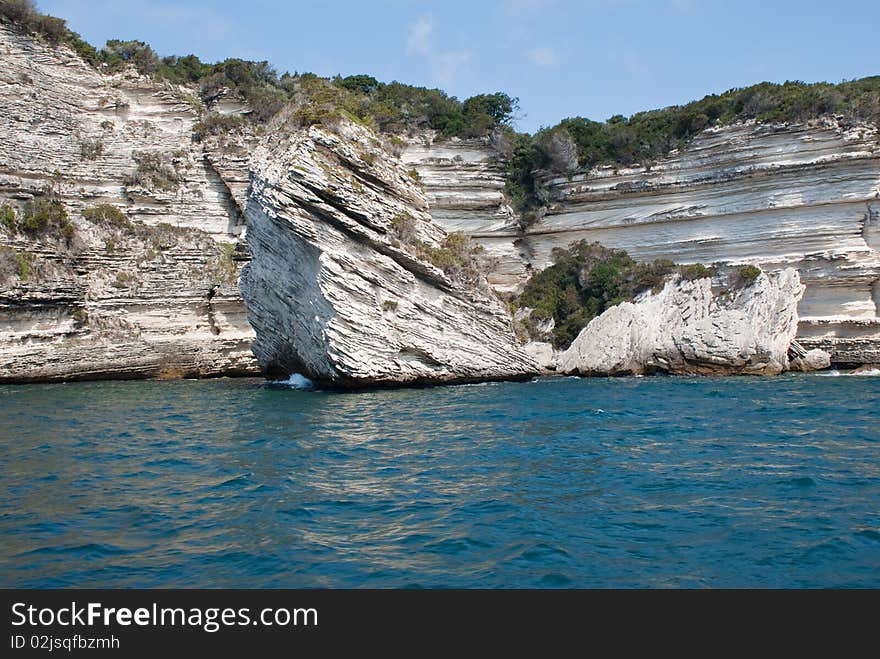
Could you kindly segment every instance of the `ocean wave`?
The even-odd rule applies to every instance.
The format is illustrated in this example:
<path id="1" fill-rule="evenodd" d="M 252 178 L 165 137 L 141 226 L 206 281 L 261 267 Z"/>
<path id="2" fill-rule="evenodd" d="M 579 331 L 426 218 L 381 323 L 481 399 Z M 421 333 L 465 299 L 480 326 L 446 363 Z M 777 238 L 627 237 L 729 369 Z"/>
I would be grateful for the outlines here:
<path id="1" fill-rule="evenodd" d="M 856 376 L 862 376 L 873 377 L 880 376 L 880 369 L 874 368 L 872 369 L 859 371 L 850 373 L 849 375 Z"/>

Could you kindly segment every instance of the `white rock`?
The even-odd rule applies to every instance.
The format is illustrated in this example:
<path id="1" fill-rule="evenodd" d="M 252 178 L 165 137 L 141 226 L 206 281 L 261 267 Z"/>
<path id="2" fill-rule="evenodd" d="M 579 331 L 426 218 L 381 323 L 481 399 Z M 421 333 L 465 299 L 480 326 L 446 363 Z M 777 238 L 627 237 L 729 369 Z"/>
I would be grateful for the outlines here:
<path id="1" fill-rule="evenodd" d="M 550 371 L 556 370 L 559 356 L 551 343 L 536 341 L 532 341 L 525 344 L 523 347 L 524 352 L 530 356 L 541 368 Z"/>
<path id="2" fill-rule="evenodd" d="M 273 139 L 254 154 L 250 197 L 247 208 L 248 242 L 253 258 L 242 276 L 241 289 L 248 306 L 248 317 L 257 334 L 253 349 L 266 373 L 280 375 L 301 372 L 321 385 L 349 388 L 374 385 L 456 382 L 527 377 L 540 371 L 538 365 L 516 345 L 509 314 L 493 294 L 459 285 L 394 237 L 394 218 L 407 217 L 416 240 L 435 248 L 446 236 L 431 220 L 420 186 L 408 176 L 406 167 L 382 150 L 371 131 L 344 122 L 335 133 L 315 127 Z"/>
<path id="3" fill-rule="evenodd" d="M 21 206 L 24 201 L 49 188 L 64 203 L 77 229 L 76 249 L 58 249 L 52 241 L 35 240 L 0 229 L 0 245 L 33 255 L 49 277 L 0 282 L 0 381 L 35 381 L 72 379 L 201 376 L 259 373 L 250 345 L 253 337 L 236 284 L 222 283 L 210 274 L 211 257 L 203 242 L 186 240 L 160 249 L 135 236 L 96 231 L 80 214 L 84 208 L 102 203 L 117 205 L 131 219 L 153 227 L 161 223 L 197 229 L 217 242 L 233 246 L 243 229 L 243 193 L 247 180 L 246 159 L 210 143 L 194 143 L 192 135 L 198 116 L 191 106 L 191 92 L 131 74 L 102 75 L 63 44 L 55 48 L 0 23 L 0 202 Z M 171 190 L 149 190 L 124 184 L 136 167 L 133 155 L 138 151 L 166 154 L 176 165 L 182 180 Z M 84 146 L 101 144 L 92 158 L 84 157 Z"/>
<path id="4" fill-rule="evenodd" d="M 802 358 L 798 357 L 791 360 L 791 370 L 795 370 L 807 372 L 828 369 L 831 364 L 831 356 L 823 350 L 816 348 L 807 351 L 807 354 Z"/>
<path id="5" fill-rule="evenodd" d="M 797 332 L 797 306 L 804 289 L 795 270 L 790 268 L 770 275 L 762 273 L 751 286 L 737 290 L 722 299 L 713 296 L 711 278 L 688 281 L 672 278 L 657 295 L 648 293 L 634 303 L 626 302 L 611 308 L 588 324 L 559 359 L 559 370 L 565 373 L 587 375 L 612 375 L 639 374 L 658 371 L 676 374 L 777 374 L 788 368 L 788 349 Z"/>

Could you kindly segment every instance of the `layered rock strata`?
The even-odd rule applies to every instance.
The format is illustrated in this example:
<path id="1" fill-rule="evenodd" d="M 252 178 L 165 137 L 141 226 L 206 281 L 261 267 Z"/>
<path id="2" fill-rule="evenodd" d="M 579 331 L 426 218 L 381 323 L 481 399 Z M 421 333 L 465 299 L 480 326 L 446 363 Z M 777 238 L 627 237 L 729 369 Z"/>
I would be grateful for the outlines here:
<path id="1" fill-rule="evenodd" d="M 385 152 L 369 130 L 344 122 L 332 132 L 314 126 L 301 132 L 278 131 L 278 137 L 255 152 L 248 206 L 248 242 L 253 258 L 242 275 L 241 286 L 248 308 L 248 317 L 257 334 L 253 349 L 265 371 L 285 376 L 297 371 L 325 386 L 352 388 L 368 385 L 424 384 L 528 377 L 539 370 L 533 360 L 517 347 L 508 312 L 488 289 L 466 285 L 432 263 L 429 257 L 444 245 L 445 232 L 431 220 L 420 185 L 407 172 L 405 166 Z"/>
<path id="2" fill-rule="evenodd" d="M 192 133 L 202 111 L 199 100 L 187 89 L 158 84 L 133 71 L 103 76 L 64 45 L 53 47 L 0 23 L 0 204 L 9 204 L 21 217 L 27 203 L 43 197 L 62 202 L 71 219 L 75 240 L 65 241 L 0 227 L 0 249 L 32 264 L 0 281 L 0 382 L 108 377 L 255 374 L 259 371 L 249 348 L 252 334 L 234 278 L 247 253 L 237 246 L 244 227 L 243 206 L 247 177 L 246 156 L 225 144 L 195 142 Z M 138 231 L 120 237 L 89 224 L 81 212 L 102 203 L 117 206 Z M 150 226 L 163 235 L 166 227 L 194 229 L 199 232 L 156 251 L 151 249 Z M 229 262 L 222 277 L 212 279 L 212 263 L 222 256 Z M 228 247 L 202 242 L 205 237 Z"/>
<path id="3" fill-rule="evenodd" d="M 505 197 L 506 164 L 498 158 L 489 138 L 464 140 L 457 138 L 438 141 L 436 133 L 428 131 L 409 138 L 401 156 L 403 162 L 417 171 L 422 182 L 432 219 L 447 231 L 462 231 L 480 243 L 494 260 L 494 267 L 487 274 L 489 282 L 499 291 L 515 291 L 522 282 L 529 256 L 514 239 L 519 232 L 519 220 Z"/>
<path id="4" fill-rule="evenodd" d="M 637 259 L 669 258 L 681 263 L 753 264 L 770 271 L 794 266 L 807 288 L 799 307 L 798 338 L 807 347 L 828 350 L 838 365 L 876 362 L 880 356 L 880 148 L 876 126 L 846 127 L 831 119 L 804 125 L 777 126 L 742 124 L 706 130 L 683 149 L 648 167 L 592 169 L 566 178 L 545 178 L 543 185 L 551 203 L 545 217 L 522 233 L 514 220 L 498 214 L 503 202 L 495 156 L 488 144 L 464 143 L 410 147 L 403 155 L 424 178 L 434 220 L 444 226 L 464 229 L 500 260 L 492 279 L 509 288 L 550 263 L 552 249 L 583 239 L 626 250 Z M 492 204 L 481 206 L 485 191 L 493 191 Z M 454 203 L 444 201 L 451 188 L 461 200 Z M 482 188 L 472 183 L 473 176 L 486 181 Z"/>

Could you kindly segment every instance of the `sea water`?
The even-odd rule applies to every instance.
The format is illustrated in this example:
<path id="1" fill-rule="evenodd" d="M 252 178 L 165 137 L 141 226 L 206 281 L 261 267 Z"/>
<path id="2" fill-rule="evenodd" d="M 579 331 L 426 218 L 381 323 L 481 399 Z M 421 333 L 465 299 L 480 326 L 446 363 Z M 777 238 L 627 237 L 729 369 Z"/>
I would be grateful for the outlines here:
<path id="1" fill-rule="evenodd" d="M 245 380 L 83 383 L 0 387 L 0 587 L 880 587 L 880 377 L 788 375 L 774 378 L 548 378 L 531 382 L 336 393 Z"/>

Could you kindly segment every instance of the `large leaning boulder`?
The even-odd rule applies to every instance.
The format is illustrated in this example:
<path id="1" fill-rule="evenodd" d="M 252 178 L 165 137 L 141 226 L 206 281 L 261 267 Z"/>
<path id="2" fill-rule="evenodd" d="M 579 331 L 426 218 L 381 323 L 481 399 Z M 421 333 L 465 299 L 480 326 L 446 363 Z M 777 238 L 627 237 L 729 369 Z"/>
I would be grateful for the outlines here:
<path id="1" fill-rule="evenodd" d="M 247 237 L 252 259 L 242 276 L 240 286 L 256 336 L 253 349 L 265 374 L 286 376 L 297 371 L 325 386 L 352 388 L 376 385 L 423 384 L 525 378 L 539 371 L 537 363 L 517 346 L 508 311 L 473 272 L 457 273 L 460 251 L 448 248 L 447 234 L 431 220 L 420 184 L 368 129 L 345 121 L 332 131 L 315 126 L 297 131 L 281 130 L 254 154 L 247 209 Z"/>
<path id="2" fill-rule="evenodd" d="M 789 369 L 788 349 L 797 332 L 797 305 L 805 290 L 795 269 L 789 268 L 772 274 L 762 272 L 752 283 L 718 295 L 713 294 L 711 277 L 688 281 L 675 277 L 657 294 L 647 293 L 633 303 L 626 302 L 611 308 L 589 323 L 559 359 L 559 371 L 570 374 L 593 375 L 621 375 L 663 372 L 674 374 L 750 374 L 773 375 Z"/>

